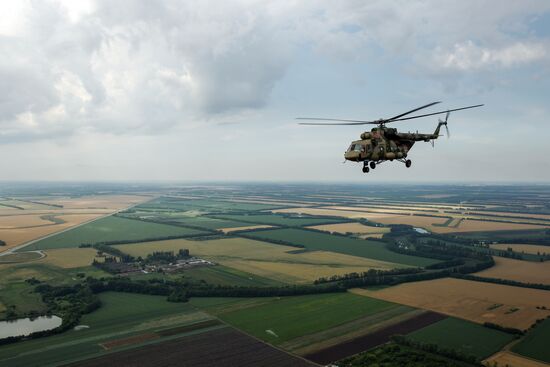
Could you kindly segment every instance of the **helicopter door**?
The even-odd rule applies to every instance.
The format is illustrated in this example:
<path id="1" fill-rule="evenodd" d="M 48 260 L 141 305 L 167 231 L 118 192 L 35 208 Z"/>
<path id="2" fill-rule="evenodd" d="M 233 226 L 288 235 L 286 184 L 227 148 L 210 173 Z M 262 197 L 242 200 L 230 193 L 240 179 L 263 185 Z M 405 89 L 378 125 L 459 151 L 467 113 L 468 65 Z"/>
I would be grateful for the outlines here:
<path id="1" fill-rule="evenodd" d="M 379 159 L 382 160 L 384 159 L 385 155 L 385 149 L 383 145 L 384 144 L 379 144 L 377 148 L 379 152 Z"/>

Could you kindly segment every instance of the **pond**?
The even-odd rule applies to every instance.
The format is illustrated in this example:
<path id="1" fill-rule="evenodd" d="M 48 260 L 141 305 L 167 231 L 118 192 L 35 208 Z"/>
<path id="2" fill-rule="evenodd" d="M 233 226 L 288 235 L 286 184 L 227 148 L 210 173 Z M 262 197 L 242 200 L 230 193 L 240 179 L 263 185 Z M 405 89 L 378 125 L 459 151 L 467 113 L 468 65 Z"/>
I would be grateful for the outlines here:
<path id="1" fill-rule="evenodd" d="M 424 228 L 414 227 L 414 230 L 419 233 L 422 234 L 429 234 L 429 231 L 425 230 Z"/>
<path id="2" fill-rule="evenodd" d="M 28 335 L 34 332 L 43 331 L 53 329 L 61 325 L 62 319 L 57 316 L 42 316 L 32 319 L 29 318 L 19 319 L 11 321 L 4 321 L 0 322 L 0 339 L 12 336 L 21 336 Z"/>

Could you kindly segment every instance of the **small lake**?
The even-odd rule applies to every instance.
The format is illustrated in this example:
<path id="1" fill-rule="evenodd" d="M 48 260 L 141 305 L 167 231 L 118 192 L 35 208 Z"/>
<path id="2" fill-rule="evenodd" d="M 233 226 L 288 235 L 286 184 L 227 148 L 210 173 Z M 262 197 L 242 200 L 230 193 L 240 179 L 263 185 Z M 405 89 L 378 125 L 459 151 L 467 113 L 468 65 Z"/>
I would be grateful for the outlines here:
<path id="1" fill-rule="evenodd" d="M 419 233 L 422 234 L 429 234 L 429 231 L 426 230 L 422 228 L 416 227 L 414 227 L 414 230 Z"/>
<path id="2" fill-rule="evenodd" d="M 40 316 L 32 320 L 29 318 L 19 319 L 11 321 L 4 321 L 0 322 L 0 339 L 12 336 L 21 336 L 28 335 L 34 332 L 43 331 L 53 329 L 61 325 L 62 319 L 57 316 Z"/>

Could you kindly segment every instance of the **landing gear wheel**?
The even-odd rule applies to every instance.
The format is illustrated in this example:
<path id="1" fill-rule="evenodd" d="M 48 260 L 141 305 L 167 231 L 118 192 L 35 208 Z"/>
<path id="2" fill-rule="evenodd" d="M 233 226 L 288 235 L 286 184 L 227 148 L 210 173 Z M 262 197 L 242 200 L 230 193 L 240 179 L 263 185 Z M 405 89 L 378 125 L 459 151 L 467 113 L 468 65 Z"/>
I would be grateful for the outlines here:
<path id="1" fill-rule="evenodd" d="M 370 167 L 371 169 L 375 169 L 376 167 L 376 163 L 372 161 L 370 163 Z"/>
<path id="2" fill-rule="evenodd" d="M 412 164 L 411 159 L 410 161 L 409 159 L 405 161 L 405 164 L 407 168 L 410 168 Z"/>
<path id="3" fill-rule="evenodd" d="M 362 170 L 364 174 L 365 173 L 368 173 L 369 171 L 369 170 L 368 166 L 364 166 Z"/>

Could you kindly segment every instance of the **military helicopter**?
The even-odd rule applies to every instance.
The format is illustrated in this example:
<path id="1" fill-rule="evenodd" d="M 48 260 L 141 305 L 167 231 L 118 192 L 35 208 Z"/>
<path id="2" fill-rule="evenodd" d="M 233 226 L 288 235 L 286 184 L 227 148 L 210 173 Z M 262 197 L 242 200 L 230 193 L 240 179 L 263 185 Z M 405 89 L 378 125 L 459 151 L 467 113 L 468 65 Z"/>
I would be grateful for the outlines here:
<path id="1" fill-rule="evenodd" d="M 412 162 L 407 157 L 410 150 L 417 141 L 431 142 L 433 147 L 434 142 L 439 136 L 441 126 L 445 126 L 448 138 L 450 135 L 447 125 L 450 112 L 480 107 L 484 104 L 475 105 L 409 117 L 403 117 L 425 108 L 432 106 L 442 102 L 439 101 L 428 104 L 386 119 L 382 119 L 371 121 L 322 118 L 299 117 L 300 120 L 313 120 L 340 121 L 337 123 L 298 123 L 302 125 L 377 125 L 379 126 L 372 128 L 370 132 L 363 132 L 360 136 L 360 140 L 353 141 L 344 155 L 346 161 L 363 162 L 363 172 L 368 173 L 370 169 L 375 169 L 377 165 L 389 160 L 390 161 L 396 160 L 405 164 L 407 168 L 411 167 Z M 385 125 L 397 121 L 409 120 L 439 114 L 446 114 L 444 121 L 440 119 L 434 133 L 413 133 L 409 132 L 405 133 L 399 132 L 394 128 L 389 128 Z"/>

